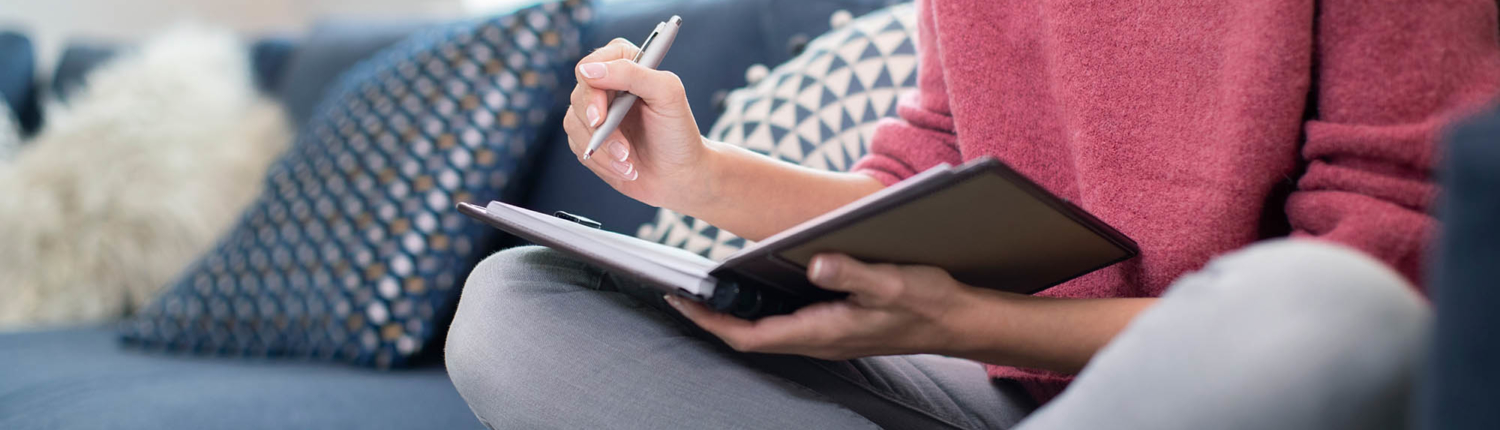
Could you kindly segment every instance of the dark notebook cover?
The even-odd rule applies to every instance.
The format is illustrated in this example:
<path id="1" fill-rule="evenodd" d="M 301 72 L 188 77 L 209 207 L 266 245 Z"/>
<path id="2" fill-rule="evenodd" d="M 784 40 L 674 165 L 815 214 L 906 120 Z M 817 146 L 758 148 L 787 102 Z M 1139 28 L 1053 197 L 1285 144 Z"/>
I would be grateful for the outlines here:
<path id="1" fill-rule="evenodd" d="M 944 164 L 752 245 L 718 263 L 682 251 L 497 202 L 481 207 L 461 202 L 460 211 L 527 240 L 559 250 L 606 269 L 661 288 L 665 292 L 708 301 L 713 296 L 715 287 L 726 281 L 749 285 L 806 303 L 836 298 L 841 295 L 815 287 L 804 277 L 810 257 L 821 252 L 842 252 L 865 262 L 928 265 L 943 268 L 961 282 L 979 287 L 1030 294 L 1139 254 L 1135 242 L 1071 203 L 1056 197 L 994 158 L 983 158 L 955 168 Z"/>

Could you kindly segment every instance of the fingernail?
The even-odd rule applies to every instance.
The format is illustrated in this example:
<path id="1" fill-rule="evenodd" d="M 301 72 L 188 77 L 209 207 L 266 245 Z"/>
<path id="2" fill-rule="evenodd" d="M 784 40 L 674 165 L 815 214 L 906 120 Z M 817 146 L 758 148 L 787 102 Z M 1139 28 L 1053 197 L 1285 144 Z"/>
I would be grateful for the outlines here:
<path id="1" fill-rule="evenodd" d="M 687 314 L 691 311 L 679 301 L 681 300 L 675 296 L 669 295 L 665 295 L 664 298 L 669 305 L 681 313 Z"/>
<path id="2" fill-rule="evenodd" d="M 618 141 L 614 141 L 608 144 L 608 150 L 615 159 L 621 161 L 625 161 L 628 157 L 628 150 L 624 144 Z"/>
<path id="3" fill-rule="evenodd" d="M 596 127 L 598 124 L 599 116 L 598 109 L 594 106 L 589 106 L 586 110 L 586 116 L 590 127 Z"/>
<path id="4" fill-rule="evenodd" d="M 611 164 L 613 169 L 617 171 L 621 176 L 627 179 L 632 179 L 630 174 L 634 171 L 633 166 L 631 163 L 620 161 L 613 161 Z"/>
<path id="5" fill-rule="evenodd" d="M 827 258 L 819 256 L 813 258 L 809 271 L 809 278 L 816 283 L 824 281 L 829 275 L 831 263 L 827 262 Z"/>
<path id="6" fill-rule="evenodd" d="M 605 77 L 607 74 L 607 67 L 602 63 L 587 63 L 580 66 L 580 72 L 585 78 L 592 79 L 597 79 Z"/>

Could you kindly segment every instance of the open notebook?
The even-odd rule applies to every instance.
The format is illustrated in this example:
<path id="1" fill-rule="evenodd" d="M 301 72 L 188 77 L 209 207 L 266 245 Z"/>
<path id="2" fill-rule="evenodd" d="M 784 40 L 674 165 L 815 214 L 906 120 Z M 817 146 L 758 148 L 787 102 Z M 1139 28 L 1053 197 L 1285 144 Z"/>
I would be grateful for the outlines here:
<path id="1" fill-rule="evenodd" d="M 982 158 L 957 167 L 941 165 L 751 245 L 718 263 L 687 252 L 495 201 L 484 207 L 460 202 L 459 211 L 531 242 L 559 250 L 622 276 L 630 277 L 668 293 L 702 302 L 715 309 L 748 318 L 788 312 L 809 303 L 839 298 L 842 294 L 818 288 L 806 280 L 806 268 L 814 254 L 837 251 L 867 262 L 929 265 L 943 268 L 960 281 L 973 286 L 1030 294 L 1139 254 L 1135 242 L 1078 207 L 1053 195 L 993 158 Z"/>

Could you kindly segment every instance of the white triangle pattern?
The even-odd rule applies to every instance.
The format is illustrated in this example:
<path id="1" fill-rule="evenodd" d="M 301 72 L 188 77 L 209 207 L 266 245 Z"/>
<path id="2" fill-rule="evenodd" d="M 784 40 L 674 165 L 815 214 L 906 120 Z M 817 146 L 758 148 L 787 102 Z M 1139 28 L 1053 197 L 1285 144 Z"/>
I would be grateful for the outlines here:
<path id="1" fill-rule="evenodd" d="M 896 114 L 894 107 L 901 94 L 914 90 L 917 65 L 916 52 L 895 52 L 903 46 L 916 46 L 916 14 L 909 2 L 874 12 L 812 40 L 802 55 L 777 67 L 753 86 L 736 90 L 727 97 L 725 109 L 707 137 L 814 169 L 844 171 L 868 151 L 876 120 Z M 661 208 L 653 224 L 638 228 L 639 238 L 681 248 L 715 260 L 723 260 L 749 243 L 742 239 L 699 220 Z M 882 75 L 889 76 L 888 86 L 875 87 Z M 871 48 L 880 55 L 862 58 Z M 825 94 L 831 94 L 836 100 L 825 102 Z"/>

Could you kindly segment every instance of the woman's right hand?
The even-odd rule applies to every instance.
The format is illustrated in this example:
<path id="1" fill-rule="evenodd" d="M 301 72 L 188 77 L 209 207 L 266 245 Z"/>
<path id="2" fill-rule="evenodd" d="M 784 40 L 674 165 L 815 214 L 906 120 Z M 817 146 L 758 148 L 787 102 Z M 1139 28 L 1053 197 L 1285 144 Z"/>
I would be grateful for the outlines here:
<path id="1" fill-rule="evenodd" d="M 581 60 L 575 70 L 578 83 L 571 95 L 571 105 L 563 122 L 571 150 L 585 166 L 619 192 L 650 205 L 675 209 L 708 195 L 708 165 L 713 151 L 700 133 L 692 114 L 680 79 L 672 72 L 648 69 L 632 61 L 639 49 L 629 41 L 618 38 Z M 603 122 L 616 91 L 627 91 L 640 98 L 620 125 L 588 160 L 584 160 L 584 153 L 595 129 Z"/>

